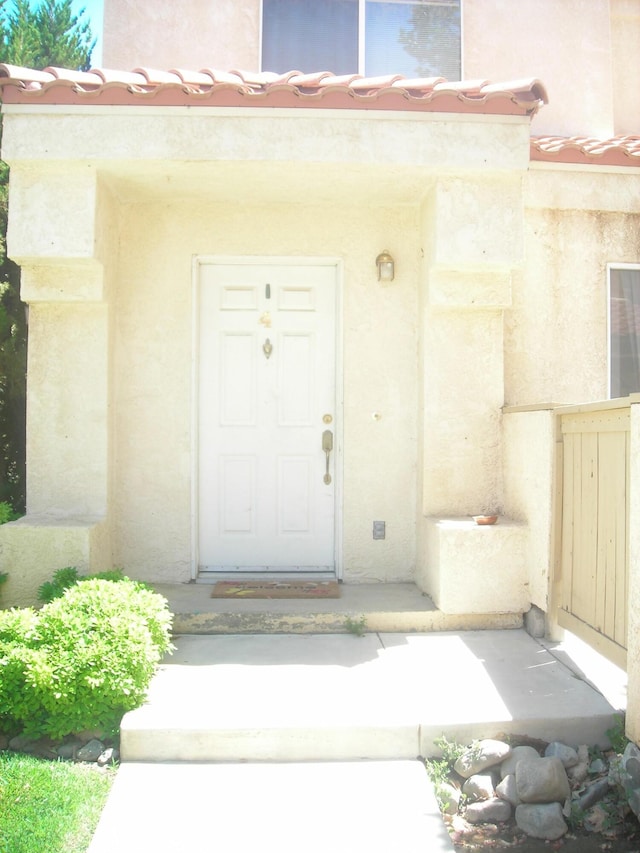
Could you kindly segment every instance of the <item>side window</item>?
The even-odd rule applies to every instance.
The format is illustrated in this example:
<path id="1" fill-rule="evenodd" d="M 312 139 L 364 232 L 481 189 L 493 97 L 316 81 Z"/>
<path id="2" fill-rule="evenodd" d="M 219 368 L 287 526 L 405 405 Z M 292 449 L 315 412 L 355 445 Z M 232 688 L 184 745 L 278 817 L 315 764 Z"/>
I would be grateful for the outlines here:
<path id="1" fill-rule="evenodd" d="M 622 397 L 640 390 L 640 265 L 611 265 L 609 269 L 609 381 L 611 398 Z"/>
<path id="2" fill-rule="evenodd" d="M 281 72 L 298 70 L 306 73 L 328 71 L 338 74 L 360 73 L 369 76 L 401 74 L 407 77 L 442 76 L 450 80 L 459 80 L 461 75 L 461 59 L 460 0 L 320 0 L 263 0 L 262 43 L 262 70 Z"/>

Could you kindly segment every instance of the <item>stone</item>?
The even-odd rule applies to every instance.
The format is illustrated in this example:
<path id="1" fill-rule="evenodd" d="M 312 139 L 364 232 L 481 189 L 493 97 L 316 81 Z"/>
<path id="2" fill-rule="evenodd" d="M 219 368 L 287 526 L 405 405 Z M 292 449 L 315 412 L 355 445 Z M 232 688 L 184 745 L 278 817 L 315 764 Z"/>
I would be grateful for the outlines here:
<path id="1" fill-rule="evenodd" d="M 466 779 L 475 774 L 501 763 L 511 753 L 511 747 L 502 741 L 486 739 L 474 743 L 458 758 L 454 766 L 454 770 L 461 777 Z"/>
<path id="2" fill-rule="evenodd" d="M 507 802 L 496 797 L 490 799 L 473 803 L 468 806 L 465 813 L 465 817 L 468 822 L 473 824 L 482 823 L 504 822 L 510 820 L 512 813 L 511 805 Z"/>
<path id="3" fill-rule="evenodd" d="M 609 780 L 611 784 L 617 785 L 623 789 L 629 806 L 635 815 L 640 818 L 640 750 L 634 743 L 629 742 L 622 756 L 611 762 L 609 773 Z"/>
<path id="4" fill-rule="evenodd" d="M 515 774 L 508 774 L 499 784 L 496 788 L 496 795 L 500 798 L 510 803 L 514 807 L 520 804 L 521 801 L 517 792 L 516 779 Z"/>
<path id="5" fill-rule="evenodd" d="M 508 775 L 515 774 L 516 765 L 519 760 L 527 758 L 536 759 L 540 758 L 540 754 L 534 747 L 527 745 L 523 745 L 514 747 L 509 755 L 502 763 L 500 767 L 500 772 L 503 779 Z"/>
<path id="6" fill-rule="evenodd" d="M 10 750 L 31 754 L 35 751 L 37 744 L 37 740 L 23 735 L 17 735 L 9 740 L 8 746 Z"/>
<path id="7" fill-rule="evenodd" d="M 545 637 L 546 631 L 546 613 L 535 605 L 532 605 L 530 609 L 524 614 L 524 625 L 525 629 L 532 637 L 541 639 Z"/>
<path id="8" fill-rule="evenodd" d="M 442 783 L 438 785 L 437 793 L 440 806 L 444 815 L 457 815 L 461 796 L 460 789 L 449 783 Z"/>
<path id="9" fill-rule="evenodd" d="M 516 764 L 516 785 L 518 795 L 523 803 L 550 803 L 554 802 L 563 803 L 570 795 L 570 787 L 565 769 L 559 758 L 555 757 L 539 758 L 535 759 L 523 759 Z"/>
<path id="10" fill-rule="evenodd" d="M 87 762 L 95 762 L 104 751 L 104 746 L 100 740 L 92 739 L 77 751 L 76 757 L 78 761 Z"/>
<path id="11" fill-rule="evenodd" d="M 577 805 L 580 810 L 586 811 L 605 797 L 608 793 L 610 789 L 609 778 L 604 778 L 596 781 L 587 788 L 577 800 Z"/>
<path id="12" fill-rule="evenodd" d="M 489 774 L 474 774 L 465 781 L 462 787 L 462 792 L 469 800 L 486 800 L 495 796 L 494 782 L 493 777 Z"/>
<path id="13" fill-rule="evenodd" d="M 517 826 L 529 836 L 540 839 L 554 841 L 566 834 L 568 827 L 564 819 L 560 803 L 536 804 L 523 803 L 516 808 L 515 817 Z"/>
<path id="14" fill-rule="evenodd" d="M 77 753 L 82 744 L 79 741 L 74 740 L 63 743 L 59 746 L 57 752 L 58 757 L 64 760 L 75 760 L 77 756 Z"/>
<path id="15" fill-rule="evenodd" d="M 568 769 L 567 773 L 570 780 L 573 785 L 578 786 L 582 784 L 586 779 L 588 775 L 589 765 L 589 755 L 588 748 L 585 744 L 578 747 L 577 753 L 579 761 L 577 765 Z"/>
<path id="16" fill-rule="evenodd" d="M 545 757 L 558 757 L 566 769 L 576 766 L 579 762 L 577 750 L 558 741 L 549 743 L 545 751 Z"/>
<path id="17" fill-rule="evenodd" d="M 119 757 L 118 749 L 117 751 L 114 747 L 109 747 L 103 751 L 97 759 L 98 766 L 103 767 L 114 763 L 118 761 Z"/>

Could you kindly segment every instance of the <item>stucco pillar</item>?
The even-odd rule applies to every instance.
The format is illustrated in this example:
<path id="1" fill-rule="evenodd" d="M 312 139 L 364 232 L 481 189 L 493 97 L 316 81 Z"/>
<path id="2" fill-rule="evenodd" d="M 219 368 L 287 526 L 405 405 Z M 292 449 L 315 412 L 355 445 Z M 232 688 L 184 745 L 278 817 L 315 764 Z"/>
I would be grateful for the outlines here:
<path id="1" fill-rule="evenodd" d="M 83 571 L 110 567 L 110 540 L 108 532 L 109 474 L 109 306 L 105 291 L 102 259 L 97 257 L 96 246 L 105 246 L 104 238 L 96 239 L 97 232 L 106 225 L 95 171 L 88 166 L 30 165 L 11 169 L 8 253 L 21 267 L 21 296 L 29 307 L 27 406 L 27 515 L 13 525 L 4 525 L 0 532 L 0 563 L 9 576 L 4 592 L 7 604 L 31 604 L 38 586 L 58 568 L 73 564 Z"/>
<path id="2" fill-rule="evenodd" d="M 525 566 L 526 528 L 516 521 L 503 519 L 493 528 L 480 532 L 468 516 L 503 511 L 501 422 L 504 399 L 503 310 L 511 304 L 511 271 L 523 260 L 523 205 L 520 173 L 502 175 L 443 177 L 436 185 L 423 212 L 423 237 L 425 248 L 421 352 L 424 382 L 422 397 L 422 498 L 417 582 L 444 612 L 521 611 L 528 606 Z M 480 588 L 494 589 L 492 600 L 481 603 Z"/>
<path id="3" fill-rule="evenodd" d="M 629 532 L 628 554 L 629 566 L 627 609 L 628 618 L 627 641 L 627 674 L 628 680 L 627 697 L 626 730 L 627 736 L 636 743 L 640 743 L 640 400 L 633 402 L 637 395 L 633 395 L 631 407 L 630 428 L 630 466 L 629 477 L 630 499 L 628 528 Z"/>

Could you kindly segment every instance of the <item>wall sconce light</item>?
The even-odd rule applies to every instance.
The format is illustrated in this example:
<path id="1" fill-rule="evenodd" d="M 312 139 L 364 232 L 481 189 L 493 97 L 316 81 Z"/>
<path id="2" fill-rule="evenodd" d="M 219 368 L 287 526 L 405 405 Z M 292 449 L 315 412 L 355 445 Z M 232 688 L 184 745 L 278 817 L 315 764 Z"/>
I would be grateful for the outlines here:
<path id="1" fill-rule="evenodd" d="M 386 249 L 376 257 L 376 264 L 378 272 L 378 280 L 386 282 L 392 281 L 394 280 L 395 266 L 394 259 Z"/>

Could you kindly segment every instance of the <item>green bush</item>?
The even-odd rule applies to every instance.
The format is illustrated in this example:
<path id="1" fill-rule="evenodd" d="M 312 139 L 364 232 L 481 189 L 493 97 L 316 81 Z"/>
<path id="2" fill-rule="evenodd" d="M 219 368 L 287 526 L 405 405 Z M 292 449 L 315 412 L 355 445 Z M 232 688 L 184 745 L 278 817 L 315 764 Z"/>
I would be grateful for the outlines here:
<path id="1" fill-rule="evenodd" d="M 99 729 L 106 732 L 117 731 L 123 713 L 141 705 L 158 662 L 172 647 L 170 639 L 171 616 L 164 598 L 126 578 L 116 583 L 106 580 L 83 580 L 37 611 L 31 609 L 0 611 L 0 726 L 6 731 L 22 731 L 26 736 L 59 738 L 85 729 Z"/>
<path id="2" fill-rule="evenodd" d="M 117 568 L 90 575 L 80 576 L 76 567 L 67 567 L 57 570 L 54 574 L 52 580 L 44 583 L 38 588 L 38 600 L 47 603 L 63 595 L 65 591 L 79 582 L 88 579 L 100 579 L 112 581 L 131 580 L 123 574 L 122 569 Z M 142 582 L 134 581 L 139 588 L 150 589 L 148 585 Z"/>

